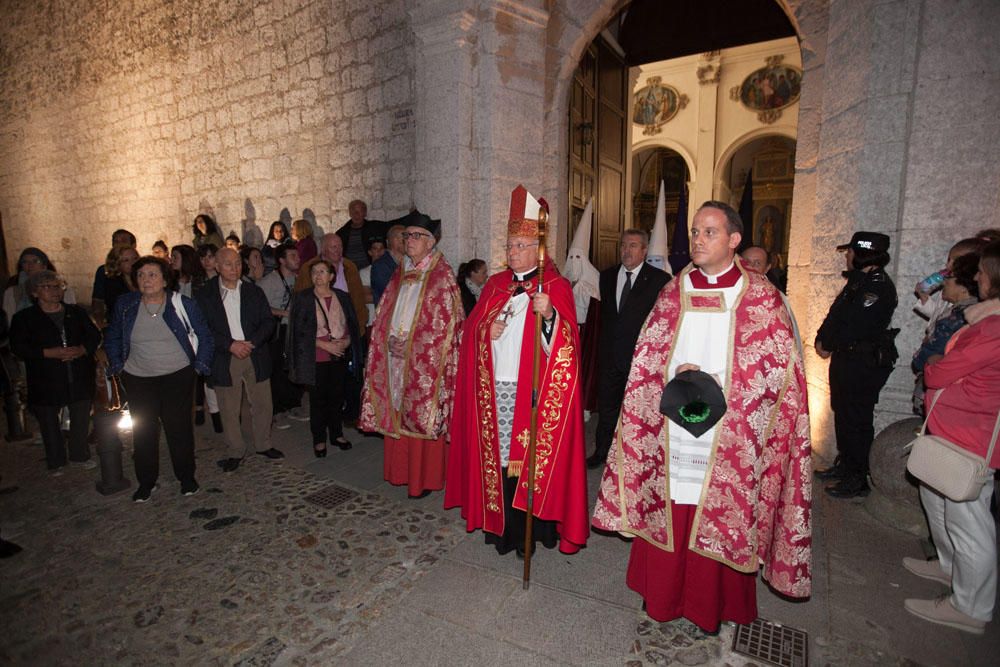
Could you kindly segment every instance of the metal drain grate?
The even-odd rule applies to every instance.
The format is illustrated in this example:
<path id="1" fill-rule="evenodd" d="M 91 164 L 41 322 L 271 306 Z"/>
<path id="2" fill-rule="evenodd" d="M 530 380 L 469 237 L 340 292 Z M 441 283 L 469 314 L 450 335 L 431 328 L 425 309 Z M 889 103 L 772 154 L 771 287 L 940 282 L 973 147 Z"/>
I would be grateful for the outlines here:
<path id="1" fill-rule="evenodd" d="M 334 484 L 325 487 L 305 497 L 304 500 L 311 503 L 326 509 L 331 509 L 357 497 L 356 491 Z"/>
<path id="2" fill-rule="evenodd" d="M 783 667 L 806 667 L 808 663 L 808 636 L 806 632 L 761 619 L 757 619 L 748 625 L 737 625 L 733 643 L 733 651 Z"/>

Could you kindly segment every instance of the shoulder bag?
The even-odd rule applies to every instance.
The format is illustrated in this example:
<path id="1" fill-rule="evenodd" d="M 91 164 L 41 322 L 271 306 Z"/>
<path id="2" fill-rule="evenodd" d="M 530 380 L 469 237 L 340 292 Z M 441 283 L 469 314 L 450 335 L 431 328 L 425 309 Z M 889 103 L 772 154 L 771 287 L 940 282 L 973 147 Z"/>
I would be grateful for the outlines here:
<path id="1" fill-rule="evenodd" d="M 994 475 L 989 465 L 1000 430 L 1000 413 L 996 423 L 985 459 L 959 446 L 940 436 L 926 434 L 927 419 L 944 390 L 942 389 L 935 395 L 920 433 L 910 444 L 911 449 L 906 469 L 923 483 L 942 495 L 956 502 L 970 501 L 978 497 L 984 484 Z"/>
<path id="2" fill-rule="evenodd" d="M 197 355 L 198 349 L 198 337 L 191 325 L 182 300 L 182 295 L 178 292 L 174 292 L 172 298 L 172 304 L 185 329 L 194 353 Z"/>

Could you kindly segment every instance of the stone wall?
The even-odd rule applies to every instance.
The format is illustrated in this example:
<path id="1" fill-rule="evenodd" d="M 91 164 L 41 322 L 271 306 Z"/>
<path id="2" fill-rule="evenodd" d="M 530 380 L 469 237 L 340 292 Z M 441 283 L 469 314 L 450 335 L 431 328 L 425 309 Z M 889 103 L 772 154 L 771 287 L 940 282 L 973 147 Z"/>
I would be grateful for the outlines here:
<path id="1" fill-rule="evenodd" d="M 113 229 L 124 226 L 136 232 L 143 252 L 159 237 L 171 244 L 191 241 L 191 221 L 198 210 L 213 213 L 225 231 L 261 236 L 280 214 L 313 219 L 318 231 L 330 231 L 347 219 L 347 203 L 358 196 L 369 201 L 370 217 L 395 217 L 408 211 L 413 202 L 414 116 L 413 38 L 404 0 L 295 0 L 200 2 L 193 0 L 135 0 L 124 4 L 87 0 L 42 0 L 30 3 L 5 3 L 0 28 L 0 95 L 0 205 L 9 254 L 13 259 L 24 245 L 42 246 L 87 301 L 94 267 L 103 260 Z"/>

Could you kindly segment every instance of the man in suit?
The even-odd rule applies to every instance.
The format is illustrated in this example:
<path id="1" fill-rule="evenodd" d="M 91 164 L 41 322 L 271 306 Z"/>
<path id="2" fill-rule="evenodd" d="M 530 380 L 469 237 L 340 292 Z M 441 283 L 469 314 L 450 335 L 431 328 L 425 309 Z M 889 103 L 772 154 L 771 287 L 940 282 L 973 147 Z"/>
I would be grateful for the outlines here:
<path id="1" fill-rule="evenodd" d="M 652 308 L 661 289 L 671 279 L 669 274 L 645 262 L 648 250 L 649 236 L 645 230 L 629 229 L 624 232 L 621 242 L 621 264 L 600 272 L 601 311 L 598 350 L 598 420 L 595 452 L 587 460 L 587 467 L 593 469 L 601 466 L 605 463 L 616 427 L 637 339 L 647 316 Z"/>
<path id="2" fill-rule="evenodd" d="M 230 248 L 221 248 L 216 255 L 218 275 L 210 280 L 195 295 L 217 345 L 212 366 L 211 380 L 217 394 L 228 456 L 217 463 L 226 472 L 234 472 L 248 453 L 249 443 L 244 442 L 240 426 L 243 393 L 245 388 L 250 410 L 247 417 L 252 419 L 254 440 L 259 454 L 271 459 L 283 459 L 283 454 L 271 446 L 272 397 L 270 383 L 272 364 L 269 342 L 275 329 L 275 320 L 264 292 L 258 287 L 241 279 L 242 261 L 239 254 Z"/>

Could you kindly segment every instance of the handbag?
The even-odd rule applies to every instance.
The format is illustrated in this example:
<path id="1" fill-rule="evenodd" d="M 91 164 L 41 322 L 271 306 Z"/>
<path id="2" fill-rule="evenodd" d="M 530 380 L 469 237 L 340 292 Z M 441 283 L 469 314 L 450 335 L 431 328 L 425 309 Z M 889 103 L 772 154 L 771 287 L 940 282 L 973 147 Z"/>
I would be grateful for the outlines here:
<path id="1" fill-rule="evenodd" d="M 171 300 L 176 312 L 185 328 L 188 338 L 194 353 L 197 354 L 198 348 L 198 337 L 190 323 L 182 299 L 182 295 L 178 292 L 174 292 Z"/>
<path id="2" fill-rule="evenodd" d="M 998 417 L 985 459 L 939 436 L 926 434 L 927 419 L 944 390 L 939 390 L 933 399 L 926 419 L 917 438 L 910 443 L 911 449 L 906 468 L 913 475 L 926 485 L 945 497 L 957 502 L 969 501 L 978 497 L 984 484 L 994 475 L 989 466 L 1000 429 L 1000 413 Z"/>

